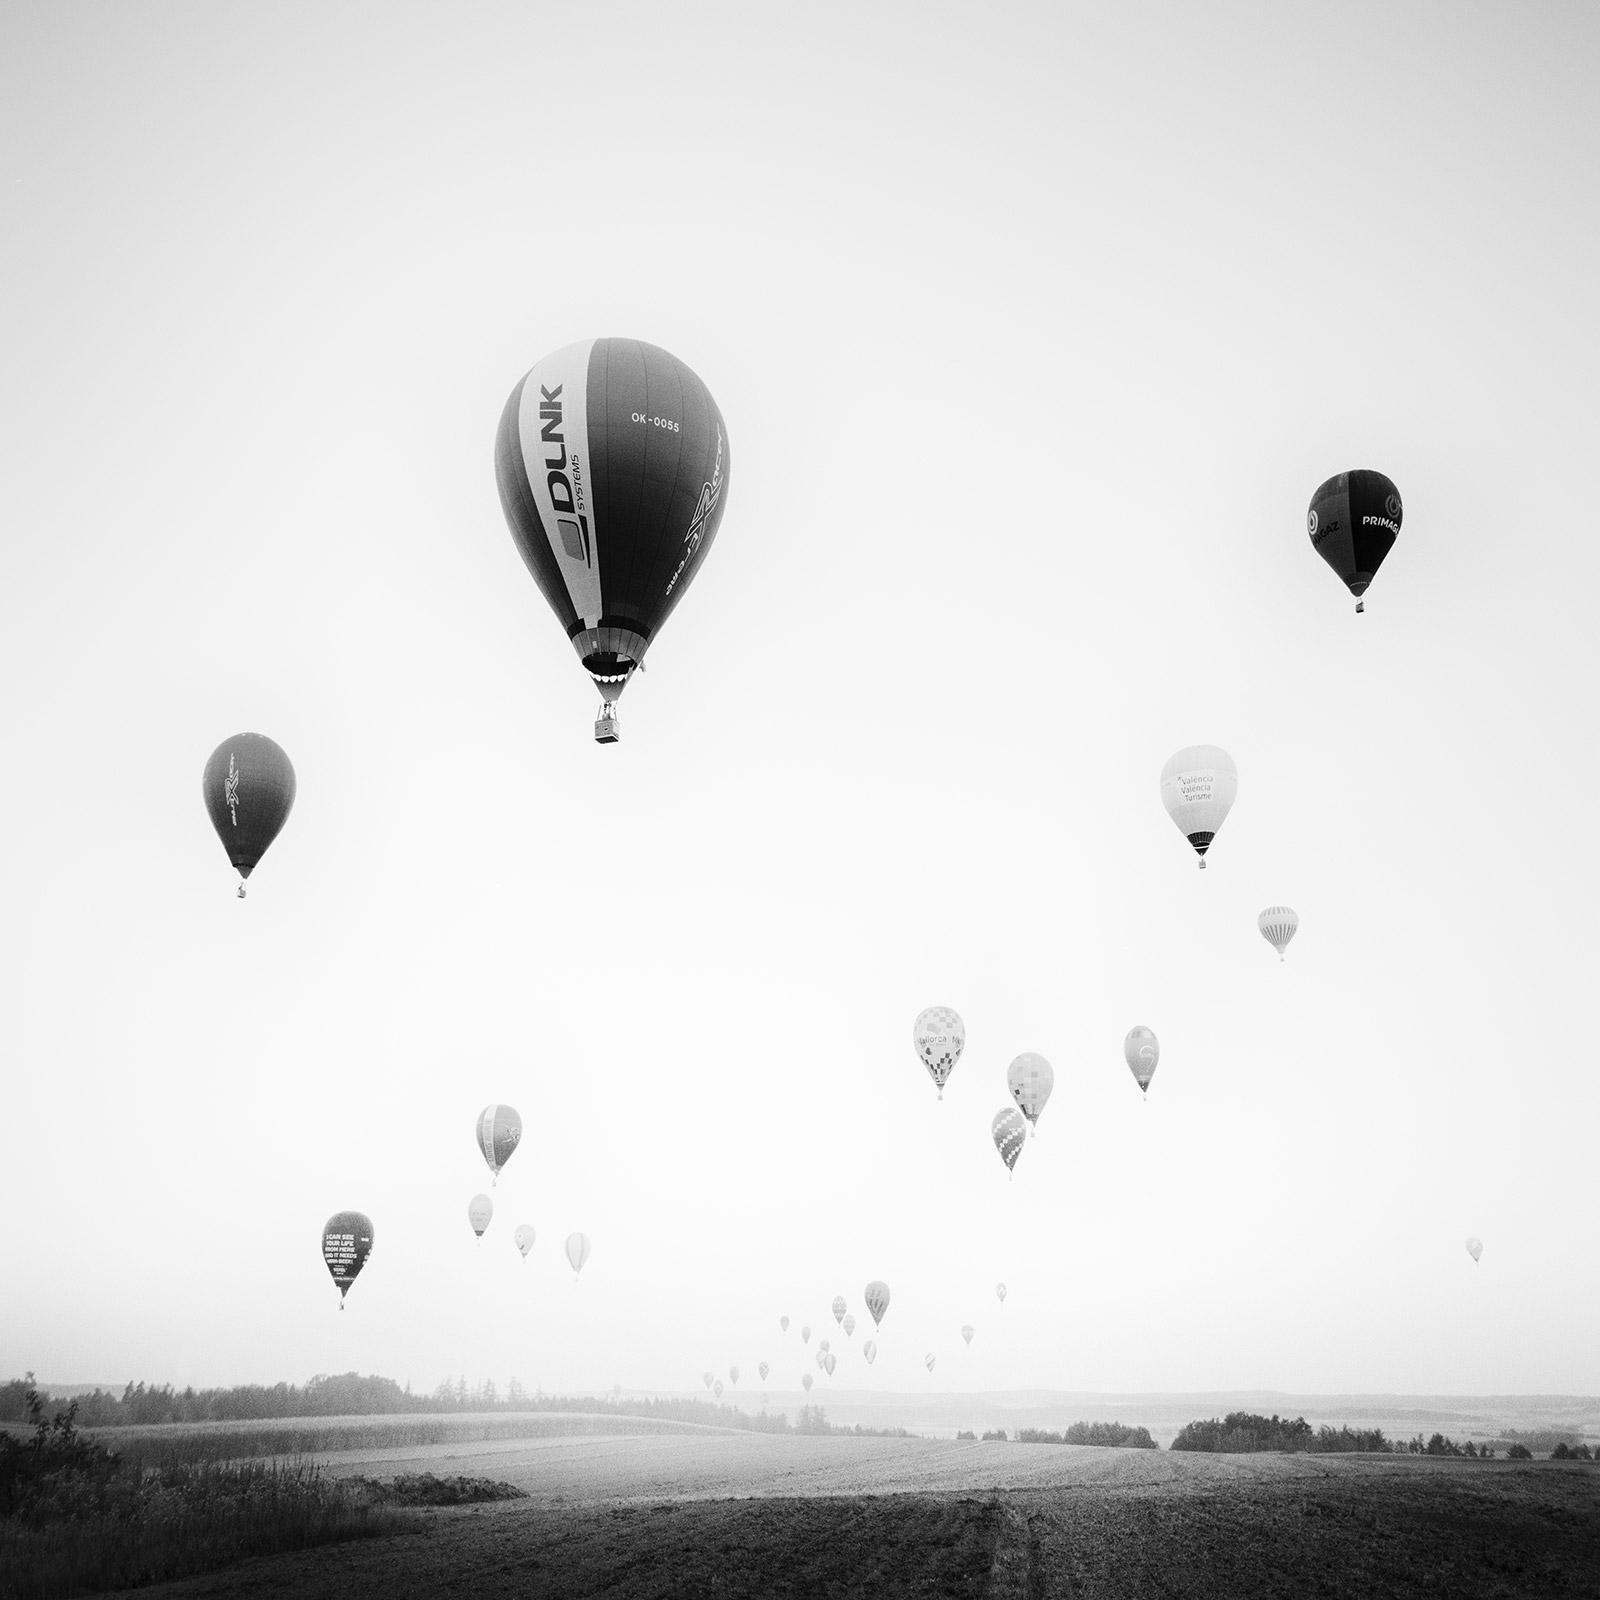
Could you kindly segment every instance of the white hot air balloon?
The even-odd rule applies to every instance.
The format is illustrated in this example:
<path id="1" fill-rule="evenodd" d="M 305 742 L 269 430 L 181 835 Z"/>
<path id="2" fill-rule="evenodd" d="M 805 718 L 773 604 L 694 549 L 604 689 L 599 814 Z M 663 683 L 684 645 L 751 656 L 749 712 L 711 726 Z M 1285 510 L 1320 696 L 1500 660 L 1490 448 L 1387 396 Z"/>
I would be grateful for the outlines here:
<path id="1" fill-rule="evenodd" d="M 709 1369 L 703 1373 L 703 1383 L 706 1389 L 710 1390 L 715 1380 L 715 1374 Z"/>
<path id="2" fill-rule="evenodd" d="M 847 1313 L 843 1320 L 842 1324 L 843 1330 L 847 1337 L 852 1337 L 856 1324 L 856 1320 L 852 1314 Z"/>
<path id="3" fill-rule="evenodd" d="M 842 1325 L 846 1312 L 846 1303 L 842 1295 L 836 1295 L 832 1302 L 831 1309 L 837 1323 Z"/>
<path id="4" fill-rule="evenodd" d="M 803 1344 L 808 1344 L 811 1332 L 809 1325 L 802 1325 L 800 1332 Z"/>
<path id="5" fill-rule="evenodd" d="M 874 1341 L 870 1339 L 864 1342 L 863 1349 L 863 1355 L 869 1365 L 874 1364 L 877 1352 L 877 1347 Z"/>
<path id="6" fill-rule="evenodd" d="M 927 1371 L 931 1374 L 935 1367 L 936 1363 L 936 1356 L 931 1351 L 925 1355 L 925 1364 Z"/>
<path id="7" fill-rule="evenodd" d="M 1161 799 L 1170 817 L 1198 854 L 1200 868 L 1206 867 L 1206 854 L 1236 798 L 1237 772 L 1231 757 L 1218 747 L 1200 745 L 1175 752 L 1162 769 L 1160 784 Z"/>
<path id="8" fill-rule="evenodd" d="M 782 1332 L 787 1333 L 791 1321 L 787 1315 L 781 1315 L 779 1319 L 780 1329 Z"/>
<path id="9" fill-rule="evenodd" d="M 736 1365 L 729 1368 L 729 1378 L 732 1384 L 736 1386 L 739 1380 L 739 1369 Z"/>
<path id="10" fill-rule="evenodd" d="M 970 1347 L 975 1331 L 973 1325 L 963 1325 L 960 1331 L 965 1344 Z"/>
<path id="11" fill-rule="evenodd" d="M 881 1280 L 874 1280 L 867 1284 L 864 1293 L 864 1302 L 869 1313 L 873 1319 L 875 1329 L 881 1329 L 881 1323 L 890 1303 L 890 1290 L 886 1283 Z"/>
<path id="12" fill-rule="evenodd" d="M 1466 1239 L 1466 1249 L 1476 1264 L 1480 1259 L 1483 1251 L 1483 1245 L 1481 1240 L 1474 1236 Z"/>
<path id="13" fill-rule="evenodd" d="M 722 1396 L 724 1387 L 722 1381 L 719 1379 L 713 1383 L 713 1395 L 719 1402 Z"/>
<path id="14" fill-rule="evenodd" d="M 914 1024 L 914 1044 L 923 1063 L 938 1091 L 938 1098 L 942 1100 L 942 1091 L 964 1048 L 965 1038 L 964 1025 L 958 1013 L 950 1007 L 934 1006 L 919 1013 Z"/>
<path id="15" fill-rule="evenodd" d="M 770 1372 L 770 1367 L 767 1361 L 763 1360 L 758 1365 L 758 1373 L 764 1385 Z"/>
<path id="16" fill-rule="evenodd" d="M 825 1371 L 830 1378 L 835 1370 L 837 1362 L 837 1355 L 831 1352 L 827 1354 L 825 1362 Z"/>
<path id="17" fill-rule="evenodd" d="M 1299 924 L 1297 913 L 1291 908 L 1280 904 L 1264 908 L 1258 915 L 1258 931 L 1275 948 L 1282 962 L 1287 947 L 1297 932 Z"/>
<path id="18" fill-rule="evenodd" d="M 813 1376 L 808 1372 L 801 1375 L 801 1382 L 804 1389 L 808 1394 L 813 1386 Z"/>
<path id="19" fill-rule="evenodd" d="M 819 1342 L 819 1351 L 825 1355 L 830 1349 L 830 1344 L 828 1339 L 824 1337 Z"/>
<path id="20" fill-rule="evenodd" d="M 1008 1290 L 1004 1281 L 996 1284 L 996 1291 L 999 1301 L 1003 1305 L 1007 1297 Z"/>
<path id="21" fill-rule="evenodd" d="M 1007 1076 L 1009 1090 L 1017 1106 L 1036 1132 L 1037 1121 L 1053 1091 L 1054 1075 L 1050 1063 L 1042 1056 L 1032 1052 L 1017 1056 L 1010 1065 Z"/>
<path id="22" fill-rule="evenodd" d="M 1124 1041 L 1125 1060 L 1143 1093 L 1146 1093 L 1159 1061 L 1159 1043 L 1154 1032 L 1147 1027 L 1140 1025 L 1131 1029 Z"/>
<path id="23" fill-rule="evenodd" d="M 991 1124 L 991 1135 L 996 1148 L 1009 1172 L 1013 1171 L 1027 1137 L 1027 1124 L 1021 1113 L 1013 1106 L 1007 1106 L 995 1114 Z"/>
<path id="24" fill-rule="evenodd" d="M 518 1226 L 514 1235 L 514 1241 L 524 1261 L 528 1255 L 536 1240 L 536 1234 L 534 1228 L 530 1225 L 525 1223 Z"/>
<path id="25" fill-rule="evenodd" d="M 580 1274 L 591 1254 L 591 1242 L 587 1234 L 580 1232 L 574 1232 L 568 1236 L 565 1246 L 567 1258 L 576 1275 Z"/>
<path id="26" fill-rule="evenodd" d="M 488 1195 L 480 1193 L 472 1197 L 468 1207 L 468 1217 L 475 1234 L 480 1241 L 493 1216 L 493 1201 Z"/>

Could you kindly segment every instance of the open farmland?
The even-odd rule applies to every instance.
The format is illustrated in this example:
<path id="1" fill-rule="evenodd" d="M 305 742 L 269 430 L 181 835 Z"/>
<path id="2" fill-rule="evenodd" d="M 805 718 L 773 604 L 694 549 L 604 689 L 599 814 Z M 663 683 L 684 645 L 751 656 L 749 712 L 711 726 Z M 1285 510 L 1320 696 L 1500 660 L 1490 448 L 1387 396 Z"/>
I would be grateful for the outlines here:
<path id="1" fill-rule="evenodd" d="M 353 1446 L 318 1457 L 332 1474 L 464 1473 L 511 1481 L 529 1499 L 421 1513 L 420 1531 L 246 1563 L 224 1572 L 137 1592 L 168 1597 L 303 1595 L 307 1597 L 472 1594 L 476 1600 L 515 1596 L 815 1595 L 1057 1597 L 1318 1595 L 1503 1597 L 1600 1595 L 1600 1467 L 1399 1457 L 1209 1456 L 1146 1451 L 902 1439 L 777 1437 L 688 1429 Z"/>

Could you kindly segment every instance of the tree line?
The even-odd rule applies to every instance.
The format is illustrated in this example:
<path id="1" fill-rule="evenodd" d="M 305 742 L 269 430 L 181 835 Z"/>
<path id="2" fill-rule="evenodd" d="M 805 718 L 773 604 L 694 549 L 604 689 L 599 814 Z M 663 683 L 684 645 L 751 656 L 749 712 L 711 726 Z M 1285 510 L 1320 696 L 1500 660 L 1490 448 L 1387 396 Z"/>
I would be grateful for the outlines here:
<path id="1" fill-rule="evenodd" d="M 1077 1421 L 1062 1432 L 1026 1427 L 1017 1429 L 1012 1437 L 1017 1443 L 1065 1444 L 1156 1449 L 1156 1442 L 1145 1427 L 1124 1425 L 1117 1422 L 1090 1422 Z M 1009 1442 L 1005 1429 L 996 1429 L 983 1432 L 982 1441 Z M 957 1440 L 977 1441 L 977 1435 L 972 1431 L 957 1432 Z"/>

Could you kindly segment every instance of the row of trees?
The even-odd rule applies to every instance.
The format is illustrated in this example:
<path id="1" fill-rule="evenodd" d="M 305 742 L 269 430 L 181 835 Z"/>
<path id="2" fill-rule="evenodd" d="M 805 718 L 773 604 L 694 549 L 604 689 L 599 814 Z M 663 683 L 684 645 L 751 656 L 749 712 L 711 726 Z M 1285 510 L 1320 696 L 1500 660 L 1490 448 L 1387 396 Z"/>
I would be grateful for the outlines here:
<path id="1" fill-rule="evenodd" d="M 1062 1432 L 1026 1427 L 1015 1430 L 1014 1441 L 1022 1443 L 1066 1444 L 1155 1449 L 1159 1447 L 1146 1428 L 1123 1425 L 1116 1422 L 1088 1422 L 1078 1421 Z M 1008 1435 L 1003 1428 L 983 1432 L 982 1441 L 1008 1442 Z M 969 1430 L 956 1434 L 958 1440 L 976 1441 L 977 1435 Z"/>

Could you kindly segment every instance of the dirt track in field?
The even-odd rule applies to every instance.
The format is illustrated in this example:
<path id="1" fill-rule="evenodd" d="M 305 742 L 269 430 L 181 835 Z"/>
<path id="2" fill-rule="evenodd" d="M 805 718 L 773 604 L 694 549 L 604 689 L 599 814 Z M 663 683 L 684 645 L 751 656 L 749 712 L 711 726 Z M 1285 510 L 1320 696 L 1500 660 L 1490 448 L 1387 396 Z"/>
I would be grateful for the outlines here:
<path id="1" fill-rule="evenodd" d="M 329 1469 L 381 1475 L 418 1470 L 505 1478 L 529 1490 L 530 1500 L 421 1513 L 419 1532 L 246 1563 L 216 1575 L 134 1592 L 169 1600 L 293 1594 L 311 1600 L 378 1600 L 383 1597 L 615 1596 L 619 1600 L 690 1596 L 992 1597 L 996 1600 L 1141 1600 L 1147 1597 L 1347 1596 L 1378 1600 L 1425 1594 L 1467 1600 L 1600 1596 L 1600 1469 L 1578 1465 L 1363 1457 L 1206 1457 L 1153 1452 L 903 1440 L 722 1437 L 708 1440 L 589 1438 L 330 1457 Z"/>

